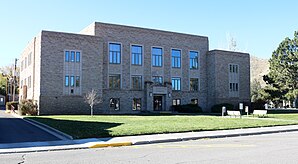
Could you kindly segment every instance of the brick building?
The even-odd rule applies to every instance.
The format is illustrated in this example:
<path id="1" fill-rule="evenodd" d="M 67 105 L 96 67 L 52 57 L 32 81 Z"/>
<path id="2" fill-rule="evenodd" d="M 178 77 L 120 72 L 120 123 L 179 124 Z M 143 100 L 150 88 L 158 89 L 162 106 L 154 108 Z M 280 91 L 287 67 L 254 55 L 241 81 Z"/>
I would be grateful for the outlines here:
<path id="1" fill-rule="evenodd" d="M 103 103 L 95 106 L 94 113 L 139 113 L 143 111 L 170 111 L 172 105 L 195 103 L 202 107 L 203 111 L 209 111 L 212 106 L 219 103 L 231 103 L 250 102 L 250 65 L 249 54 L 243 53 L 215 50 L 209 51 L 208 37 L 135 27 L 94 22 L 77 34 L 47 31 L 43 31 L 30 42 L 21 55 L 20 92 L 20 98 L 34 99 L 39 108 L 39 114 L 78 114 L 89 113 L 88 106 L 83 100 L 83 96 L 92 89 L 96 89 L 103 99 Z"/>

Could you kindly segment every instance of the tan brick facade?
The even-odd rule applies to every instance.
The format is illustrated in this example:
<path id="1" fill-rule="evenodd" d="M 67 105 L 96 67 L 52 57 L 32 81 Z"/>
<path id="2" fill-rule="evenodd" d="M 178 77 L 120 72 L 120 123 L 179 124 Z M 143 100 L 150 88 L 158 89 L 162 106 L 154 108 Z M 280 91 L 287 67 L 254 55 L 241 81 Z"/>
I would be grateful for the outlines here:
<path id="1" fill-rule="evenodd" d="M 249 55 L 241 53 L 220 51 L 209 51 L 209 45 L 207 37 L 156 30 L 125 26 L 100 23 L 95 22 L 77 34 L 44 31 L 29 44 L 22 54 L 20 60 L 24 61 L 28 54 L 32 53 L 34 57 L 34 62 L 27 68 L 21 71 L 21 80 L 27 79 L 30 75 L 32 86 L 27 92 L 27 99 L 34 99 L 39 106 L 39 110 L 40 114 L 74 114 L 89 113 L 88 107 L 83 100 L 83 96 L 93 88 L 98 90 L 99 94 L 103 99 L 103 103 L 95 107 L 94 113 L 138 113 L 144 111 L 154 112 L 154 101 L 160 101 L 161 106 L 159 110 L 170 112 L 173 98 L 181 100 L 181 104 L 186 104 L 190 103 L 192 99 L 197 99 L 199 104 L 204 111 L 208 111 L 212 105 L 226 101 L 236 103 L 244 101 L 249 101 Z M 229 63 L 235 63 L 241 65 L 240 70 L 239 98 L 233 99 L 226 95 L 226 91 L 229 91 L 228 81 L 224 77 L 228 72 Z M 79 94 L 65 94 L 66 87 L 65 85 L 65 76 L 69 74 L 66 70 L 72 67 L 80 78 L 80 86 L 73 91 Z M 109 43 L 115 43 L 120 44 L 121 50 L 121 64 L 110 64 Z M 69 63 L 65 65 L 65 60 L 64 55 L 67 50 L 72 51 L 80 52 L 81 57 L 80 63 L 76 64 Z M 141 65 L 132 65 L 132 45 L 142 46 L 142 61 Z M 157 47 L 162 49 L 162 66 L 158 67 L 152 66 L 152 47 Z M 171 52 L 173 48 L 181 51 L 181 68 L 172 68 L 172 59 Z M 199 53 L 199 69 L 189 69 L 190 60 L 189 55 L 190 51 L 194 51 Z M 110 89 L 109 79 L 109 75 L 120 75 L 121 86 L 120 89 Z M 140 76 L 142 85 L 141 91 L 132 89 L 132 76 Z M 173 91 L 171 83 L 173 77 L 181 78 L 181 91 Z M 199 91 L 190 91 L 190 78 L 195 78 L 199 79 Z M 111 103 L 110 98 L 115 98 L 120 100 L 120 110 L 115 110 L 110 108 Z M 159 85 L 152 83 L 152 76 L 159 76 L 163 77 L 163 84 Z M 141 110 L 133 110 L 133 99 L 141 99 Z"/>

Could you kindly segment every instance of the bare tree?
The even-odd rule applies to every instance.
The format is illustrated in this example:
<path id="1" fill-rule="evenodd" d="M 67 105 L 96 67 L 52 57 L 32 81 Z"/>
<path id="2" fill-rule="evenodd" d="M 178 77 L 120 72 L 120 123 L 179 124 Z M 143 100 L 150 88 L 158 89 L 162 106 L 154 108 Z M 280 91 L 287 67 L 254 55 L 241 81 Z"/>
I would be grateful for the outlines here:
<path id="1" fill-rule="evenodd" d="M 92 91 L 87 92 L 84 98 L 86 103 L 90 106 L 91 112 L 91 116 L 93 116 L 93 109 L 94 105 L 101 103 L 102 103 L 102 98 L 99 97 L 97 91 L 94 89 L 90 90 Z"/>

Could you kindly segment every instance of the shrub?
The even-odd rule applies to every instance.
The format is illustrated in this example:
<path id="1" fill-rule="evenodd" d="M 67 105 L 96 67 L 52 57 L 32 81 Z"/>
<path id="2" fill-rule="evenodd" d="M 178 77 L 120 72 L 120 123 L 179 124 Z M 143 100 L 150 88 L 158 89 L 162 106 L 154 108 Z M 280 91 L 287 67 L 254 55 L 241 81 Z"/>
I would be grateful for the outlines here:
<path id="1" fill-rule="evenodd" d="M 212 105 L 211 111 L 214 113 L 221 113 L 222 111 L 222 107 L 225 106 L 226 108 L 226 110 L 234 110 L 234 105 L 227 103 L 223 103 L 221 104 L 217 104 L 213 106 Z"/>
<path id="2" fill-rule="evenodd" d="M 11 108 L 13 105 L 14 109 L 14 110 L 18 110 L 18 104 L 20 104 L 16 101 L 12 101 L 14 102 L 7 102 L 6 105 L 6 110 L 10 110 L 9 111 L 13 109 Z"/>
<path id="3" fill-rule="evenodd" d="M 173 110 L 178 112 L 181 113 L 201 113 L 202 111 L 201 107 L 196 104 L 185 104 L 187 105 L 182 105 L 172 106 Z"/>
<path id="4" fill-rule="evenodd" d="M 37 115 L 37 105 L 34 104 L 32 100 L 21 100 L 20 106 L 20 110 L 19 110 L 21 115 L 25 115 L 23 114 L 30 115 Z"/>
<path id="5" fill-rule="evenodd" d="M 265 109 L 265 104 L 266 102 L 261 100 L 257 100 L 257 101 L 251 103 L 251 106 L 252 110 L 260 110 Z"/>

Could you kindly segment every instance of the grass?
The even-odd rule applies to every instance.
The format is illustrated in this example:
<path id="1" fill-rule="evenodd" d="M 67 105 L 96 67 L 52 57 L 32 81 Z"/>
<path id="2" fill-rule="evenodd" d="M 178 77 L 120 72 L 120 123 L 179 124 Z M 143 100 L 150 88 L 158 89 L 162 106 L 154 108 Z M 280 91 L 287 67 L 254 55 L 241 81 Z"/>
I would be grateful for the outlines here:
<path id="1" fill-rule="evenodd" d="M 285 125 L 298 124 L 298 114 L 278 114 L 274 115 L 270 114 L 270 119 L 256 119 L 224 118 L 216 116 L 212 116 L 198 115 L 194 116 L 190 115 L 181 115 L 159 116 L 146 116 L 106 115 L 93 116 L 93 117 L 85 115 L 70 115 L 44 116 L 28 117 L 31 119 L 41 122 L 68 134 L 77 139 L 80 138 L 92 138 L 122 136 L 135 135 L 180 132 L 199 131 L 233 129 L 242 128 L 259 127 L 272 126 Z"/>

